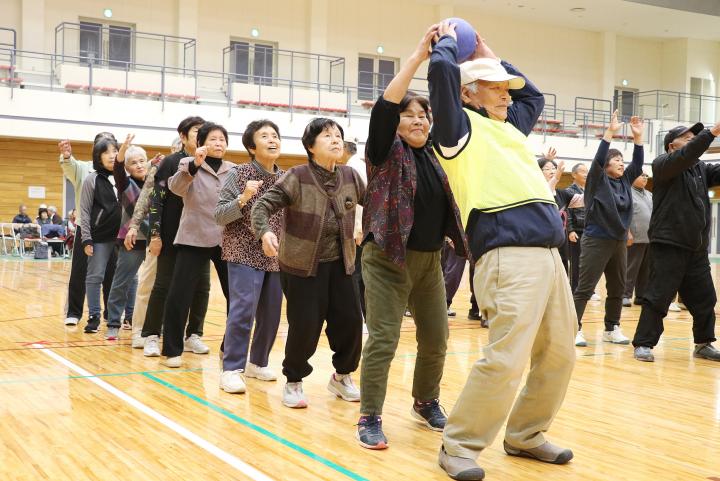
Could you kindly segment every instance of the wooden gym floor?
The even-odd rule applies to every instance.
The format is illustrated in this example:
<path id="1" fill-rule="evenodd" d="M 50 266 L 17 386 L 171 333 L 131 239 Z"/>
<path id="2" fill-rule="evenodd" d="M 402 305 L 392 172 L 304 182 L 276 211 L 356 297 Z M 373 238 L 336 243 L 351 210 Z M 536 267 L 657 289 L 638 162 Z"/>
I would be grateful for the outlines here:
<path id="1" fill-rule="evenodd" d="M 379 453 L 359 448 L 354 437 L 359 405 L 338 400 L 324 388 L 332 371 L 328 346 L 324 337 L 312 362 L 316 370 L 304 381 L 310 408 L 295 411 L 280 405 L 283 381 L 269 383 L 248 379 L 248 393 L 232 396 L 219 390 L 218 348 L 224 329 L 224 304 L 215 288 L 205 327 L 205 339 L 213 351 L 205 356 L 186 354 L 184 369 L 169 370 L 129 347 L 128 331 L 120 341 L 106 342 L 100 334 L 83 335 L 84 319 L 77 328 L 64 328 L 62 313 L 70 264 L 66 261 L 22 261 L 6 257 L 0 259 L 0 480 L 25 480 L 350 480 L 449 479 L 436 465 L 441 436 L 418 425 L 409 416 L 415 348 L 413 321 L 407 319 L 391 373 L 383 424 L 391 447 Z M 631 347 L 601 343 L 602 302 L 590 302 L 585 327 L 590 347 L 577 349 L 578 359 L 566 401 L 547 437 L 574 450 L 575 458 L 568 466 L 552 466 L 504 455 L 501 434 L 479 460 L 490 480 L 720 480 L 720 364 L 692 358 L 691 322 L 687 311 L 667 316 L 665 336 L 656 350 L 657 362 L 650 364 L 633 361 Z M 441 401 L 449 411 L 487 339 L 487 331 L 466 318 L 469 294 L 465 281 L 453 305 L 459 315 L 450 321 L 451 331 Z M 270 365 L 280 371 L 287 325 L 282 322 Z M 623 310 L 624 332 L 631 337 L 639 314 L 638 307 Z"/>

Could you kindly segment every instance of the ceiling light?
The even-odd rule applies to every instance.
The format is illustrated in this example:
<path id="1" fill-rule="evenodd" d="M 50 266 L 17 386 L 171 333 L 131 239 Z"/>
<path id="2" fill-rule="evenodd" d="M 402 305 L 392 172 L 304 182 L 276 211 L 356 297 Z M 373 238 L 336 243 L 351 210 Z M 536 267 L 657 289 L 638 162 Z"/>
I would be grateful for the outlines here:
<path id="1" fill-rule="evenodd" d="M 259 31 L 257 28 L 252 28 L 251 32 L 251 36 L 255 38 L 259 37 L 260 32 Z"/>
<path id="2" fill-rule="evenodd" d="M 383 54 L 384 52 L 384 47 L 382 45 L 378 45 L 376 50 L 378 54 Z"/>
<path id="3" fill-rule="evenodd" d="M 623 79 L 622 81 L 622 85 L 625 86 L 627 86 L 629 82 L 628 81 L 627 79 Z"/>
<path id="4" fill-rule="evenodd" d="M 112 9 L 108 8 L 107 8 L 103 10 L 103 13 L 104 17 L 109 18 L 111 18 L 113 15 Z"/>
<path id="5" fill-rule="evenodd" d="M 575 13 L 582 13 L 586 11 L 586 8 L 582 7 L 575 7 L 570 9 L 570 12 Z"/>

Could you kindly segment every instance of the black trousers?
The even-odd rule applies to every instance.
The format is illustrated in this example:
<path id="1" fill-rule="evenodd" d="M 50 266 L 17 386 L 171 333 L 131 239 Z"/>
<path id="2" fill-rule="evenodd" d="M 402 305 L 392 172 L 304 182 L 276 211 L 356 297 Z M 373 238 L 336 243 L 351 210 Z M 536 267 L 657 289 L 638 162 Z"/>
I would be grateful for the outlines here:
<path id="1" fill-rule="evenodd" d="M 82 318 L 84 304 L 85 302 L 85 282 L 87 270 L 87 257 L 81 243 L 81 232 L 79 224 L 75 233 L 76 244 L 72 254 L 70 278 L 69 279 L 66 317 L 74 317 L 78 319 Z M 117 261 L 117 253 L 115 250 L 109 259 L 102 285 L 104 309 L 103 316 L 107 321 L 107 301 L 112 284 L 115 268 Z"/>
<path id="2" fill-rule="evenodd" d="M 286 298 L 286 308 L 288 323 L 288 329 L 283 366 L 283 373 L 289 382 L 299 382 L 314 370 L 308 361 L 315 353 L 324 322 L 327 321 L 326 334 L 333 353 L 332 362 L 337 374 L 350 374 L 358 368 L 362 346 L 362 324 L 363 320 L 352 277 L 346 274 L 342 259 L 318 264 L 316 277 L 301 277 L 283 272 L 281 276 L 282 289 Z"/>
<path id="3" fill-rule="evenodd" d="M 641 304 L 646 290 L 650 271 L 648 251 L 649 243 L 638 243 L 627 247 L 627 270 L 625 290 L 623 297 L 631 300 L 633 293 L 633 289 L 635 292 L 635 304 Z"/>
<path id="4" fill-rule="evenodd" d="M 571 292 L 574 294 L 578 284 L 579 280 L 580 257 L 582 249 L 581 242 L 584 233 L 581 231 L 576 233 L 578 237 L 576 242 L 567 241 L 568 245 L 568 272 L 570 280 Z"/>
<path id="5" fill-rule="evenodd" d="M 715 341 L 715 314 L 714 309 L 717 299 L 713 283 L 708 255 L 706 251 L 691 251 L 666 244 L 651 243 L 649 248 L 650 264 L 650 278 L 645 295 L 639 322 L 633 341 L 634 346 L 654 347 L 658 342 L 664 330 L 663 321 L 670 303 L 674 300 L 676 293 L 680 294 L 685 305 L 693 317 L 693 337 L 696 345 Z"/>
<path id="6" fill-rule="evenodd" d="M 157 260 L 156 278 L 148 303 L 145 322 L 141 334 L 143 338 L 152 335 L 161 335 L 165 303 L 176 264 L 177 251 L 174 246 L 164 246 L 160 255 Z M 195 291 L 191 294 L 192 302 L 190 307 L 186 332 L 186 338 L 195 333 L 202 337 L 203 331 L 205 314 L 208 308 L 210 285 L 210 278 L 209 265 L 205 266 Z"/>
<path id="7" fill-rule="evenodd" d="M 471 295 L 470 301 L 471 303 L 471 311 L 479 314 L 479 307 L 476 299 L 474 287 L 474 279 L 475 263 L 471 260 L 469 268 L 469 280 Z"/>
<path id="8" fill-rule="evenodd" d="M 167 357 L 176 357 L 182 354 L 184 346 L 184 334 L 190 308 L 193 302 L 193 295 L 203 281 L 204 272 L 208 272 L 209 262 L 214 264 L 226 301 L 226 313 L 229 299 L 227 265 L 221 258 L 221 250 L 219 246 L 208 248 L 183 245 L 176 245 L 177 255 L 173 274 L 165 304 L 163 319 L 163 341 L 162 354 Z M 207 301 L 205 312 L 197 312 L 204 318 L 207 311 Z"/>
<path id="9" fill-rule="evenodd" d="M 360 302 L 361 310 L 364 318 L 366 313 L 365 300 L 365 287 L 364 282 L 362 276 L 362 265 L 361 261 L 363 248 L 362 246 L 356 246 L 355 270 L 352 276 L 356 286 L 358 298 Z"/>
<path id="10" fill-rule="evenodd" d="M 593 294 L 595 288 L 603 273 L 605 274 L 607 295 L 605 303 L 605 331 L 612 331 L 615 325 L 619 325 L 622 307 L 622 298 L 625 287 L 627 249 L 625 240 L 604 239 L 587 236 L 582 237 L 582 250 L 580 258 L 580 274 L 577 288 L 573 295 L 580 328 L 582 328 L 582 319 L 587 302 Z"/>

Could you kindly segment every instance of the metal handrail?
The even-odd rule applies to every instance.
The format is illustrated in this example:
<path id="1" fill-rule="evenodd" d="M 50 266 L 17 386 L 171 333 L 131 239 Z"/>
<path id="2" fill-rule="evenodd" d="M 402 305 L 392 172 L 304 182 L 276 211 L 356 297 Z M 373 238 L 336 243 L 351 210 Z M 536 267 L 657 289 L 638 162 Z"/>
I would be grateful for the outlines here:
<path id="1" fill-rule="evenodd" d="M 0 27 L 0 31 L 2 31 L 11 32 L 12 36 L 12 43 L 10 44 L 11 43 L 0 42 L 0 46 L 7 46 L 13 48 L 11 49 L 16 49 L 17 47 L 17 31 L 14 29 L 10 28 Z"/>

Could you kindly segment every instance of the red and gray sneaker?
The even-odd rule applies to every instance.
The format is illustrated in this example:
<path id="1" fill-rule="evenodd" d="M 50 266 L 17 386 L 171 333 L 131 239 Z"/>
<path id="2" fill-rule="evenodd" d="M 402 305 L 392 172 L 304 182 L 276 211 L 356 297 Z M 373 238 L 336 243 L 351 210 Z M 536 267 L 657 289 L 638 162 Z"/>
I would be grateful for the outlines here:
<path id="1" fill-rule="evenodd" d="M 361 416 L 357 425 L 358 428 L 356 436 L 358 441 L 361 446 L 368 449 L 379 450 L 385 449 L 389 446 L 387 440 L 382 430 L 382 421 L 380 416 Z"/>

